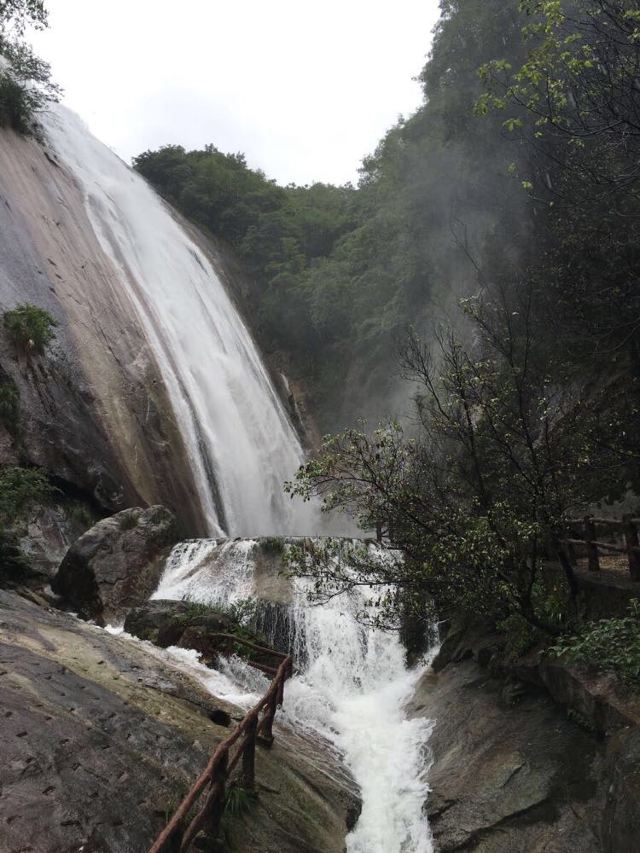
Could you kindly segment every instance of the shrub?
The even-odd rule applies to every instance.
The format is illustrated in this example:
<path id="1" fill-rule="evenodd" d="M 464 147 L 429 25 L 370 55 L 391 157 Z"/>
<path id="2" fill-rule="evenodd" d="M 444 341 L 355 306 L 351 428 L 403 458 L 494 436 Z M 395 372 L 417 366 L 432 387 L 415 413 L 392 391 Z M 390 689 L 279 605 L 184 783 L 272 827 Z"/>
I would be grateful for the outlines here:
<path id="1" fill-rule="evenodd" d="M 20 418 L 19 403 L 20 395 L 17 387 L 13 381 L 9 379 L 0 384 L 0 422 L 15 439 L 19 431 L 19 422 Z"/>
<path id="2" fill-rule="evenodd" d="M 119 528 L 124 531 L 130 530 L 135 528 L 138 526 L 139 516 L 135 511 L 129 511 L 125 514 L 121 514 L 118 519 Z"/>
<path id="3" fill-rule="evenodd" d="M 283 537 L 275 536 L 268 537 L 265 537 L 261 542 L 262 549 L 264 553 L 272 555 L 278 555 L 282 554 L 285 548 L 285 541 Z"/>
<path id="4" fill-rule="evenodd" d="M 54 329 L 58 326 L 58 322 L 45 310 L 32 304 L 26 303 L 4 313 L 4 325 L 14 346 L 26 352 L 33 350 L 41 355 L 45 348 L 55 335 Z"/>
<path id="5" fill-rule="evenodd" d="M 0 523 L 0 580 L 15 579 L 24 574 L 29 568 L 27 559 L 21 550 L 19 544 L 17 537 L 13 532 L 6 530 Z"/>
<path id="6" fill-rule="evenodd" d="M 20 133 L 27 134 L 30 129 L 30 122 L 33 108 L 26 86 L 14 79 L 10 74 L 0 72 L 0 126 L 9 127 Z"/>
<path id="7" fill-rule="evenodd" d="M 39 470 L 15 467 L 6 467 L 0 470 L 0 524 L 11 526 L 32 504 L 46 503 L 52 498 L 54 490 L 43 473 Z"/>
<path id="8" fill-rule="evenodd" d="M 255 805 L 256 799 L 256 795 L 254 791 L 242 787 L 236 784 L 232 784 L 228 789 L 225 796 L 224 809 L 224 814 L 234 817 L 239 817 L 247 813 Z"/>
<path id="9" fill-rule="evenodd" d="M 550 649 L 549 654 L 555 657 L 563 656 L 568 660 L 586 664 L 603 671 L 612 671 L 636 688 L 640 687 L 640 600 L 634 600 L 629 607 L 629 615 L 625 617 L 600 620 L 589 624 L 577 635 L 565 638 Z"/>

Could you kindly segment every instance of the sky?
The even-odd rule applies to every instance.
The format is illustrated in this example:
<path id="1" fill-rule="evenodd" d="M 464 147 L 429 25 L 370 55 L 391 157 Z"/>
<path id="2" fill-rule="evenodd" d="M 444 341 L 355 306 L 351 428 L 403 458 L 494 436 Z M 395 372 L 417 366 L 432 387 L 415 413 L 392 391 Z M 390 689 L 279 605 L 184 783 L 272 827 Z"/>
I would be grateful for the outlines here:
<path id="1" fill-rule="evenodd" d="M 51 27 L 30 37 L 37 53 L 52 64 L 54 78 L 65 90 L 63 101 L 86 121 L 93 133 L 125 159 L 168 143 L 196 149 L 210 142 L 224 152 L 244 152 L 251 167 L 260 168 L 281 183 L 356 182 L 358 165 L 399 117 L 411 115 L 423 98 L 415 78 L 427 58 L 438 13 L 438 0 L 326 0 L 314 4 L 300 0 L 79 0 L 47 0 Z"/>

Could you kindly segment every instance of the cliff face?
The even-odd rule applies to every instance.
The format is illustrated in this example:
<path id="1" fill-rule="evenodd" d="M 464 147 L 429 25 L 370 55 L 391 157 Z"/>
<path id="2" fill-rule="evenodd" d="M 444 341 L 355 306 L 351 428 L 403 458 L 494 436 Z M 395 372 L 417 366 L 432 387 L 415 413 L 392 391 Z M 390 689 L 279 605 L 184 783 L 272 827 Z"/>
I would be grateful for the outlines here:
<path id="1" fill-rule="evenodd" d="M 14 380 L 20 393 L 22 453 L 0 427 L 0 462 L 16 462 L 19 455 L 96 500 L 102 506 L 113 510 L 130 504 L 162 502 L 176 509 L 186 530 L 200 532 L 204 526 L 183 447 L 159 372 L 131 303 L 119 282 L 112 264 L 99 246 L 87 217 L 81 192 L 72 179 L 40 143 L 3 130 L 0 135 L 0 312 L 27 301 L 47 309 L 59 323 L 55 341 L 45 357 L 17 357 L 0 329 L 0 363 L 4 374 Z"/>

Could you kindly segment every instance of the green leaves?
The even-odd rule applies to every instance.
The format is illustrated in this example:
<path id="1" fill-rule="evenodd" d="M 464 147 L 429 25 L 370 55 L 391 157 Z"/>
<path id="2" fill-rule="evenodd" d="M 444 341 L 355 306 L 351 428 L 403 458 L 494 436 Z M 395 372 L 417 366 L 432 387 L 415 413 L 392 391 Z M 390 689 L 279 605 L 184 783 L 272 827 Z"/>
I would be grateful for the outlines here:
<path id="1" fill-rule="evenodd" d="M 20 351 L 27 354 L 34 352 L 38 354 L 43 354 L 46 347 L 55 337 L 55 329 L 59 323 L 45 310 L 32 304 L 25 303 L 12 310 L 5 312 L 3 316 L 4 326 L 14 346 Z"/>
<path id="2" fill-rule="evenodd" d="M 636 598 L 629 605 L 629 615 L 623 618 L 609 619 L 588 623 L 581 632 L 556 643 L 549 651 L 550 655 L 585 664 L 602 671 L 612 671 L 640 690 L 640 609 Z"/>

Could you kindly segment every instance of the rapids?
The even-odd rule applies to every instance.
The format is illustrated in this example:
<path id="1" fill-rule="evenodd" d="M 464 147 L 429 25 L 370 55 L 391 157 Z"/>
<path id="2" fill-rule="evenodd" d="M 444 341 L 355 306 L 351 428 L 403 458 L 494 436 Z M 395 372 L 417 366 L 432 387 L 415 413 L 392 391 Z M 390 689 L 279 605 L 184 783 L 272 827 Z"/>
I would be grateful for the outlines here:
<path id="1" fill-rule="evenodd" d="M 300 670 L 286 685 L 284 706 L 277 719 L 280 724 L 303 728 L 335 746 L 360 788 L 363 807 L 358 823 L 347 839 L 347 853 L 433 853 L 432 840 L 423 807 L 429 791 L 424 777 L 428 764 L 428 742 L 432 724 L 423 718 L 408 719 L 403 709 L 425 664 L 408 670 L 401 644 L 396 634 L 361 625 L 356 617 L 371 596 L 367 589 L 337 597 L 322 605 L 309 605 L 304 582 L 295 581 L 290 602 L 256 603 L 256 620 L 273 645 L 292 651 Z M 186 599 L 208 604 L 241 605 L 256 596 L 256 554 L 260 544 L 254 540 L 222 541 L 194 540 L 176 545 L 153 598 Z M 254 681 L 239 670 L 237 661 L 226 666 L 224 676 L 240 684 L 254 698 L 257 692 Z"/>

